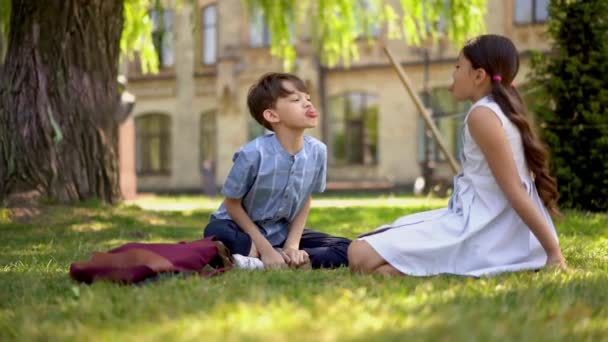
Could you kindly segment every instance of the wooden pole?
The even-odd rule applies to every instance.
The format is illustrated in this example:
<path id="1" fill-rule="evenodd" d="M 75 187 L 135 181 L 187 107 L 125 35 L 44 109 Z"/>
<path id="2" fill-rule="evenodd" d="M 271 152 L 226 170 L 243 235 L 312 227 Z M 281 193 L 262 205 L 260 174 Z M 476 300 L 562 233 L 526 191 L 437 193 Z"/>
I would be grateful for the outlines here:
<path id="1" fill-rule="evenodd" d="M 448 161 L 452 170 L 456 175 L 459 171 L 459 166 L 458 164 L 452 155 L 447 149 L 438 129 L 434 123 L 427 109 L 426 109 L 417 93 L 413 91 L 412 85 L 400 64 L 395 59 L 388 47 L 384 45 L 384 50 L 389 59 L 396 70 L 399 77 L 418 109 L 419 113 L 424 120 L 427 127 L 431 130 L 433 137 L 439 146 L 442 152 Z"/>

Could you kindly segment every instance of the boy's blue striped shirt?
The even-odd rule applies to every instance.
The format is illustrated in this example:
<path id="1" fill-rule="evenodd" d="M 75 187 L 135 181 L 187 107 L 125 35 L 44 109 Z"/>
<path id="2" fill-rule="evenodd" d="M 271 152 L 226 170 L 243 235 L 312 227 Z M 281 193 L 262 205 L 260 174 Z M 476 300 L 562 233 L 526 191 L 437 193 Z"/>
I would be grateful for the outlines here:
<path id="1" fill-rule="evenodd" d="M 273 132 L 254 139 L 234 154 L 233 160 L 234 164 L 228 175 L 221 192 L 228 198 L 242 198 L 242 205 L 249 216 L 258 226 L 263 235 L 274 245 L 282 243 L 286 239 L 289 226 L 306 201 L 313 192 L 318 193 L 324 191 L 326 182 L 326 163 L 327 157 L 326 146 L 318 140 L 309 136 L 304 136 L 304 144 L 301 150 L 294 155 L 289 154 L 281 145 Z M 218 219 L 231 219 L 222 203 L 219 209 L 211 215 L 211 220 Z"/>

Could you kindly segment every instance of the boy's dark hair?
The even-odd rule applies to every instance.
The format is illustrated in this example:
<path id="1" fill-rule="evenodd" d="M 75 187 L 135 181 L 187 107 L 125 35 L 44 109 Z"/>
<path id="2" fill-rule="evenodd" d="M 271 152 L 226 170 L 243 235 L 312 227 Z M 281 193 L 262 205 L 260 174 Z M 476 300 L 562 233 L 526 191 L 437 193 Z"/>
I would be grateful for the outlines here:
<path id="1" fill-rule="evenodd" d="M 296 89 L 303 92 L 308 92 L 304 83 L 300 78 L 292 74 L 284 73 L 267 73 L 260 78 L 255 84 L 250 87 L 247 98 L 247 104 L 251 115 L 257 122 L 269 130 L 273 130 L 271 124 L 264 119 L 263 112 L 268 109 L 274 108 L 278 99 L 286 97 L 293 93 L 283 87 L 283 81 L 291 82 Z"/>

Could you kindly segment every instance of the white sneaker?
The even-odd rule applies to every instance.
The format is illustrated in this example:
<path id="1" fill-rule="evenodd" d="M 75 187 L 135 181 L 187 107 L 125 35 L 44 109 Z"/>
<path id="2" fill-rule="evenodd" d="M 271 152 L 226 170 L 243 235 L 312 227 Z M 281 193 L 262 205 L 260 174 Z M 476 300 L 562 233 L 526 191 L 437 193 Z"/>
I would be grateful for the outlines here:
<path id="1" fill-rule="evenodd" d="M 252 270 L 264 269 L 264 265 L 261 259 L 257 258 L 244 256 L 239 254 L 233 254 L 232 257 L 234 262 L 233 266 L 237 269 Z"/>

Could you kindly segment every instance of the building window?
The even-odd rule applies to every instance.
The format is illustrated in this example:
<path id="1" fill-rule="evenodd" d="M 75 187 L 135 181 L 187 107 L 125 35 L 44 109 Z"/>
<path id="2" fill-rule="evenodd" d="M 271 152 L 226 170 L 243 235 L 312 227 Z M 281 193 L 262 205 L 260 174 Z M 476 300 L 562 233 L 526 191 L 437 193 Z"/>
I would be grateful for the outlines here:
<path id="1" fill-rule="evenodd" d="M 216 110 L 211 110 L 202 113 L 200 119 L 200 161 L 202 166 L 210 162 L 214 167 L 217 161 L 217 137 L 216 114 Z"/>
<path id="2" fill-rule="evenodd" d="M 136 131 L 136 170 L 138 175 L 166 175 L 170 173 L 170 143 L 171 121 L 169 115 L 159 114 L 148 114 L 135 119 Z"/>
<path id="3" fill-rule="evenodd" d="M 162 10 L 151 10 L 150 15 L 152 22 L 152 39 L 157 54 L 159 67 L 162 68 L 172 67 L 174 64 L 174 45 L 173 22 L 173 11 L 161 9 Z"/>
<path id="4" fill-rule="evenodd" d="M 330 141 L 332 153 L 330 160 L 333 165 L 369 165 L 378 163 L 378 122 L 379 108 L 377 96 L 362 92 L 351 92 L 334 97 L 330 99 Z"/>
<path id="5" fill-rule="evenodd" d="M 362 12 L 361 16 L 355 16 L 356 23 L 357 37 L 364 37 L 378 38 L 380 34 L 380 26 L 376 23 L 371 23 L 371 18 L 376 17 L 380 14 L 380 10 L 377 5 L 378 3 L 367 0 L 360 0 L 357 2 L 358 10 Z"/>
<path id="6" fill-rule="evenodd" d="M 270 46 L 270 32 L 266 23 L 264 15 L 262 11 L 256 8 L 249 16 L 250 21 L 249 25 L 250 45 L 252 47 L 266 47 Z"/>
<path id="7" fill-rule="evenodd" d="M 548 8 L 549 0 L 515 0 L 513 7 L 513 20 L 515 24 L 523 24 L 544 23 L 548 18 Z"/>
<path id="8" fill-rule="evenodd" d="M 217 59 L 217 5 L 210 5 L 202 9 L 202 49 L 203 47 L 202 56 L 202 63 L 207 65 L 216 63 Z"/>
<path id="9" fill-rule="evenodd" d="M 464 118 L 471 104 L 464 102 L 456 102 L 447 88 L 436 88 L 431 91 L 429 100 L 432 111 L 433 119 L 445 143 L 448 150 L 452 153 L 456 160 L 458 160 L 462 149 L 462 139 L 461 135 L 464 122 Z M 423 119 L 419 116 L 417 125 L 418 129 L 417 138 L 418 142 L 417 157 L 420 162 L 424 161 L 428 142 L 428 151 L 430 159 L 440 162 L 447 160 L 431 135 L 424 138 L 427 133 L 426 125 Z M 424 93 L 420 96 L 424 99 Z"/>

